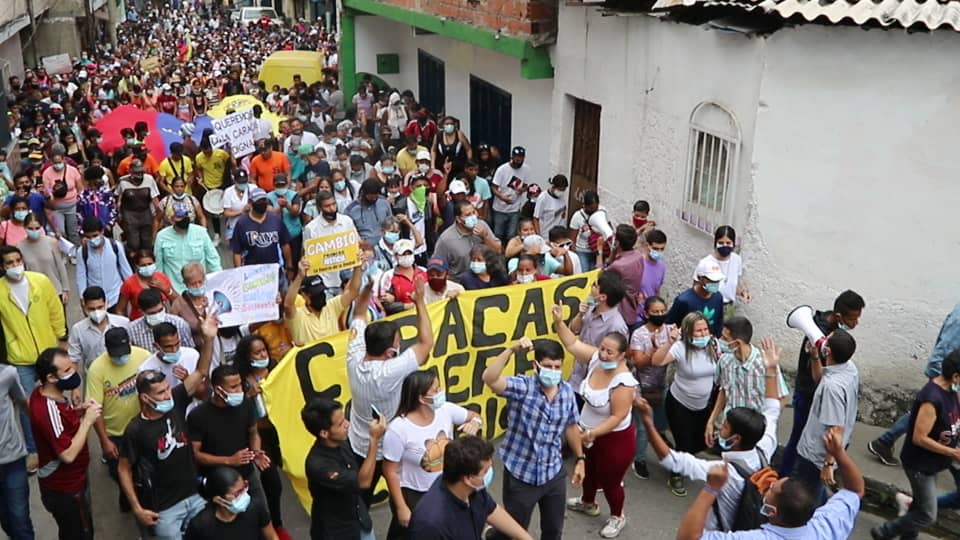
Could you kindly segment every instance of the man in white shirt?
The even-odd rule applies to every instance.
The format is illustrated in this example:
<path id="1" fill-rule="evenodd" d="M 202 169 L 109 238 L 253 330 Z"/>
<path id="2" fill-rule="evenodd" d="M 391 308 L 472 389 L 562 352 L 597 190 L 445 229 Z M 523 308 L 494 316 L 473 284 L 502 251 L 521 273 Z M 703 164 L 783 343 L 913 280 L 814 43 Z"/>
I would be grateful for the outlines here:
<path id="1" fill-rule="evenodd" d="M 163 373 L 171 387 L 176 387 L 191 373 L 196 370 L 199 359 L 199 353 L 195 348 L 181 346 L 180 336 L 177 327 L 168 322 L 163 322 L 153 327 L 153 334 L 158 352 L 145 361 L 138 367 L 138 372 L 149 370 L 155 370 Z"/>
<path id="2" fill-rule="evenodd" d="M 541 193 L 536 200 L 533 215 L 537 234 L 546 237 L 554 226 L 566 224 L 568 179 L 563 175 L 559 174 L 551 179 L 549 188 Z"/>
<path id="3" fill-rule="evenodd" d="M 369 446 L 369 426 L 374 421 L 373 414 L 389 419 L 394 416 L 399 405 L 402 383 L 408 374 L 418 370 L 427 361 L 434 344 L 432 328 L 424 297 L 424 281 L 416 280 L 413 298 L 416 307 L 417 323 L 417 343 L 403 351 L 399 351 L 400 341 L 399 327 L 395 321 L 381 320 L 368 325 L 363 318 L 354 319 L 351 324 L 351 339 L 348 347 L 347 366 L 352 402 L 350 414 L 349 441 L 353 452 L 358 456 L 366 456 Z M 382 473 L 382 451 L 378 450 L 376 467 L 370 489 L 361 494 L 368 506 L 373 498 L 374 489 Z M 358 315 L 365 316 L 365 310 L 358 310 Z"/>
<path id="4" fill-rule="evenodd" d="M 306 249 L 308 241 L 315 239 L 356 229 L 353 220 L 348 216 L 338 212 L 337 202 L 333 193 L 322 191 L 317 193 L 316 202 L 320 215 L 311 221 L 304 227 L 303 234 L 304 249 Z M 329 271 L 321 274 L 327 294 L 328 300 L 339 294 L 342 289 L 342 280 L 338 271 Z"/>
<path id="5" fill-rule="evenodd" d="M 83 377 L 87 368 L 98 357 L 106 351 L 104 340 L 104 335 L 109 329 L 118 327 L 127 328 L 130 321 L 125 317 L 108 313 L 105 293 L 101 287 L 93 286 L 83 291 L 82 298 L 83 313 L 87 316 L 74 324 L 70 330 L 68 339 L 69 347 L 68 352 L 71 359 L 77 366 Z"/>
<path id="6" fill-rule="evenodd" d="M 292 146 L 293 141 L 293 137 L 287 137 L 284 143 L 284 153 L 289 154 L 291 153 L 291 148 L 295 152 L 300 145 L 305 144 L 315 146 L 319 145 L 321 141 L 314 133 L 304 130 L 304 124 L 299 118 L 295 118 L 290 121 L 291 134 L 300 138 L 300 143 L 296 146 Z"/>
<path id="7" fill-rule="evenodd" d="M 525 164 L 525 148 L 517 146 L 512 149 L 510 161 L 499 166 L 494 174 L 491 186 L 494 197 L 492 205 L 493 215 L 493 229 L 495 236 L 505 245 L 517 233 L 520 211 L 526 201 L 525 195 L 528 182 L 532 176 L 532 172 L 529 166 Z"/>

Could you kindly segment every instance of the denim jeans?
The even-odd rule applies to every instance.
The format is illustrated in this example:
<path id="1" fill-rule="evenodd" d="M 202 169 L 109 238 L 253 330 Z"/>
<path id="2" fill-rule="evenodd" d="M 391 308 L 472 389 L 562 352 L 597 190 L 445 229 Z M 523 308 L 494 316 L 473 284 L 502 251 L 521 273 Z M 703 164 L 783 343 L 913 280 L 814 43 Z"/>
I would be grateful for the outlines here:
<path id="1" fill-rule="evenodd" d="M 797 477 L 807 485 L 813 494 L 818 506 L 822 506 L 826 501 L 826 492 L 824 484 L 820 477 L 821 469 L 815 464 L 802 456 L 797 455 L 796 465 L 792 476 Z"/>
<path id="2" fill-rule="evenodd" d="M 800 437 L 808 419 L 811 406 L 811 396 L 802 392 L 794 391 L 793 403 L 794 419 L 791 433 L 788 441 L 783 451 L 782 461 L 779 472 L 780 477 L 790 476 L 793 472 L 797 458 L 797 447 Z"/>
<path id="3" fill-rule="evenodd" d="M 153 528 L 153 535 L 158 540 L 180 540 L 190 521 L 205 508 L 206 502 L 200 495 L 195 494 L 158 513 L 159 517 L 157 524 Z"/>
<path id="4" fill-rule="evenodd" d="M 512 237 L 516 234 L 520 215 L 519 212 L 509 212 L 507 213 L 491 210 L 493 221 L 493 233 L 502 243 L 504 247 Z"/>
<path id="5" fill-rule="evenodd" d="M 580 261 L 581 265 L 581 271 L 586 272 L 592 270 L 596 267 L 597 261 L 597 254 L 594 252 L 586 252 L 576 251 L 576 255 L 577 255 Z"/>
<path id="6" fill-rule="evenodd" d="M 376 540 L 375 530 L 372 528 L 367 531 L 361 530 L 360 540 Z"/>
<path id="7" fill-rule="evenodd" d="M 632 413 L 634 423 L 636 427 L 636 449 L 634 461 L 646 462 L 646 452 L 649 441 L 645 424 L 639 412 L 635 408 Z M 668 425 L 665 411 L 662 399 L 656 402 L 650 402 L 653 412 L 653 418 L 656 429 L 662 433 L 667 429 Z M 666 394 L 665 388 L 662 395 Z"/>
<path id="8" fill-rule="evenodd" d="M 908 412 L 897 419 L 895 423 L 884 433 L 879 438 L 880 441 L 888 446 L 892 446 L 896 441 L 898 439 L 906 433 L 909 427 L 910 412 Z"/>
<path id="9" fill-rule="evenodd" d="M 17 365 L 16 367 L 21 385 L 27 396 L 28 401 L 31 394 L 36 384 L 35 365 Z M 26 446 L 29 453 L 37 453 L 36 446 L 30 425 L 29 416 L 25 410 L 21 410 L 21 423 Z"/>
<path id="10" fill-rule="evenodd" d="M 910 483 L 913 499 L 906 514 L 894 520 L 888 521 L 880 527 L 881 536 L 885 538 L 894 538 L 898 537 L 902 540 L 911 540 L 917 538 L 920 531 L 937 520 L 937 497 L 936 474 L 927 474 L 905 468 L 904 471 Z"/>
<path id="11" fill-rule="evenodd" d="M 954 478 L 956 488 L 954 492 L 944 494 L 938 497 L 937 502 L 938 508 L 955 509 L 960 508 L 960 469 L 951 466 L 948 470 Z"/>
<path id="12" fill-rule="evenodd" d="M 14 461 L 0 466 L 0 525 L 11 540 L 34 540 L 34 532 L 30 516 L 29 502 L 30 498 L 25 458 L 24 456 Z"/>

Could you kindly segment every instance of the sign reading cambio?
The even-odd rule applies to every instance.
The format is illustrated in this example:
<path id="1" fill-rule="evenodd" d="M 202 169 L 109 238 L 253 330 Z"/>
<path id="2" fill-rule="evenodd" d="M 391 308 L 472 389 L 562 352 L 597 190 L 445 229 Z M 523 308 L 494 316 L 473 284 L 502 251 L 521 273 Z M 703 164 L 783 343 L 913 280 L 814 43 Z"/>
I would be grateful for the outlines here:
<path id="1" fill-rule="evenodd" d="M 360 265 L 359 236 L 355 228 L 345 231 L 309 240 L 304 243 L 304 255 L 310 263 L 310 269 L 307 275 L 312 275 L 351 268 Z"/>
<path id="2" fill-rule="evenodd" d="M 255 123 L 252 109 L 242 110 L 211 121 L 214 132 L 210 139 L 213 148 L 221 148 L 229 144 L 233 156 L 238 158 L 254 152 L 254 137 Z"/>

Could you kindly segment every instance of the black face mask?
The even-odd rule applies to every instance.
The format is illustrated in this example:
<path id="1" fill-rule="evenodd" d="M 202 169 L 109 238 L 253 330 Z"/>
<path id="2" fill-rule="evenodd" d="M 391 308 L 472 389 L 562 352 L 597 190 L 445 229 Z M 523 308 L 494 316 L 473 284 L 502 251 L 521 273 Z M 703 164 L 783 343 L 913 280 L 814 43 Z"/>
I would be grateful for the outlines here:
<path id="1" fill-rule="evenodd" d="M 334 211 L 335 212 L 330 212 L 322 211 L 321 214 L 325 220 L 329 221 L 333 221 L 336 220 L 338 212 Z"/>
<path id="2" fill-rule="evenodd" d="M 320 292 L 314 294 L 310 296 L 309 303 L 310 307 L 314 310 L 319 312 L 323 310 L 326 305 L 327 301 L 325 292 Z"/>
<path id="3" fill-rule="evenodd" d="M 78 372 L 74 372 L 71 376 L 64 379 L 58 379 L 56 383 L 57 388 L 62 391 L 66 391 L 75 389 L 80 386 L 81 382 L 81 377 Z"/>
<path id="4" fill-rule="evenodd" d="M 190 224 L 190 220 L 188 218 L 184 218 L 179 221 L 175 221 L 174 223 L 174 227 L 181 230 L 186 230 L 188 229 Z"/>
<path id="5" fill-rule="evenodd" d="M 648 322 L 649 322 L 656 326 L 661 326 L 665 323 L 666 315 L 648 315 L 647 318 Z"/>
<path id="6" fill-rule="evenodd" d="M 266 212 L 268 205 L 268 201 L 265 200 L 261 201 L 253 202 L 252 207 L 253 212 L 257 214 L 263 214 Z"/>

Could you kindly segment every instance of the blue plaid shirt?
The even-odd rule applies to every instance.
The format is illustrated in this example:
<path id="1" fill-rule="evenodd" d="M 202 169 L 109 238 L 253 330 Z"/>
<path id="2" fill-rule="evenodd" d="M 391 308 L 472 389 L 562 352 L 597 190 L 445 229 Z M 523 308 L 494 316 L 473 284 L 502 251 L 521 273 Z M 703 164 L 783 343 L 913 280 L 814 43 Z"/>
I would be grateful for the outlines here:
<path id="1" fill-rule="evenodd" d="M 503 442 L 499 448 L 499 454 L 507 471 L 516 478 L 528 484 L 540 486 L 555 478 L 563 466 L 561 452 L 565 428 L 580 421 L 572 386 L 565 382 L 561 382 L 557 393 L 551 401 L 547 399 L 536 376 L 512 376 L 507 378 L 507 384 L 502 396 L 508 400 L 507 411 L 508 426 Z"/>

